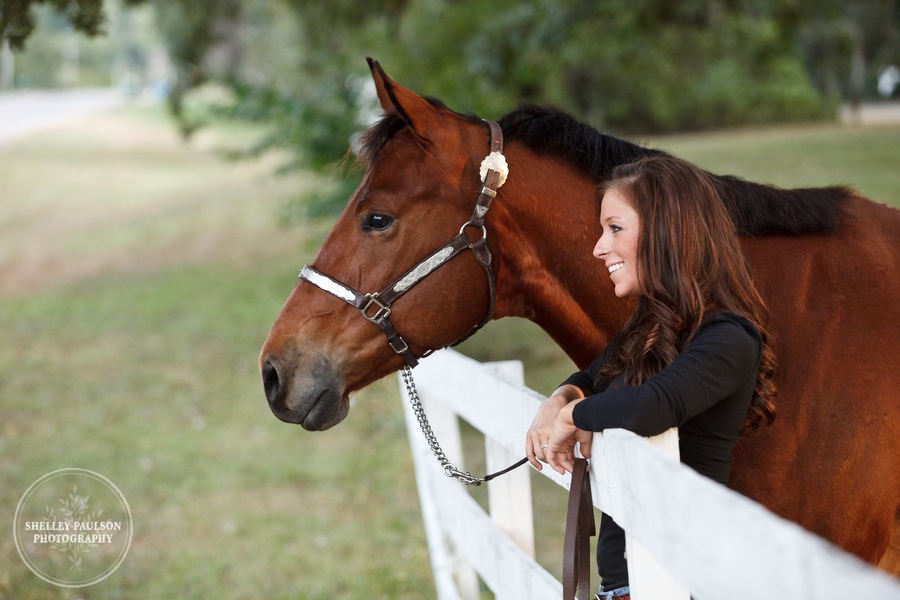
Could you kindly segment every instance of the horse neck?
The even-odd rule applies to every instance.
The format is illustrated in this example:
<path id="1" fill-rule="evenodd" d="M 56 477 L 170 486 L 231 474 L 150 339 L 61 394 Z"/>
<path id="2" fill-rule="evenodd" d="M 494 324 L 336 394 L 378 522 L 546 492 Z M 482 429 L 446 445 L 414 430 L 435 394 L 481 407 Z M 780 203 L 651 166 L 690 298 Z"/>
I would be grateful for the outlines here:
<path id="1" fill-rule="evenodd" d="M 498 265 L 498 285 L 495 318 L 514 316 L 529 319 L 545 330 L 579 367 L 585 367 L 621 327 L 632 305 L 614 296 L 612 284 L 604 275 L 601 263 L 591 255 L 599 232 L 595 199 L 596 184 L 565 163 L 534 155 L 519 146 L 509 146 L 506 151 L 510 166 L 510 177 L 493 204 L 488 224 L 493 230 L 490 237 Z"/>

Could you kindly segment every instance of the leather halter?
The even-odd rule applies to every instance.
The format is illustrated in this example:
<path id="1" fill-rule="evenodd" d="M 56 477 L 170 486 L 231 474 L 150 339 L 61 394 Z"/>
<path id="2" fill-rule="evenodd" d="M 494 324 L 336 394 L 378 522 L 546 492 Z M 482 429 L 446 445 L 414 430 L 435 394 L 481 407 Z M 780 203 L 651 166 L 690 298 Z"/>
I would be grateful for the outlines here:
<path id="1" fill-rule="evenodd" d="M 491 267 L 492 257 L 487 241 L 487 232 L 483 221 L 501 183 L 501 173 L 488 167 L 471 219 L 462 225 L 457 236 L 417 264 L 398 279 L 379 292 L 362 293 L 324 274 L 308 265 L 304 266 L 299 274 L 299 278 L 329 293 L 356 308 L 365 319 L 379 327 L 385 335 L 389 344 L 396 353 L 401 355 L 410 367 L 418 365 L 418 359 L 431 354 L 435 349 L 428 350 L 418 358 L 414 355 L 406 342 L 397 332 L 389 320 L 392 311 L 391 306 L 397 299 L 432 272 L 465 250 L 472 250 L 478 262 L 486 271 L 490 287 L 490 303 L 484 318 L 465 335 L 451 345 L 457 345 L 469 337 L 491 320 L 494 312 L 496 293 L 496 278 Z M 499 124 L 485 120 L 490 130 L 491 138 L 491 154 L 503 152 L 503 135 Z M 466 232 L 467 228 L 480 229 L 481 237 L 471 241 Z"/>

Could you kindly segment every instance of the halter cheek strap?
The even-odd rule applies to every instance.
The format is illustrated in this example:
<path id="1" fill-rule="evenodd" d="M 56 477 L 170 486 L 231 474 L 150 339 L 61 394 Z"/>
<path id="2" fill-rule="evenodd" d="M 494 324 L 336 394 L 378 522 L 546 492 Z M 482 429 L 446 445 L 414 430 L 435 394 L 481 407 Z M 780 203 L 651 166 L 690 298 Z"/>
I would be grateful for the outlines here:
<path id="1" fill-rule="evenodd" d="M 483 222 L 490 204 L 506 177 L 507 167 L 502 153 L 503 143 L 502 131 L 497 123 L 488 121 L 491 137 L 491 152 L 482 163 L 483 185 L 470 220 L 462 225 L 457 236 L 417 264 L 402 276 L 380 292 L 361 293 L 305 264 L 299 274 L 299 278 L 329 293 L 356 308 L 365 319 L 378 326 L 384 333 L 389 344 L 396 353 L 401 355 L 411 368 L 419 362 L 403 338 L 398 334 L 389 319 L 393 302 L 431 273 L 465 250 L 472 250 L 478 262 L 486 271 L 490 288 L 490 303 L 484 318 L 465 335 L 452 345 L 460 343 L 469 337 L 491 320 L 494 311 L 496 292 L 496 279 L 491 267 L 492 256 L 487 243 L 487 233 Z M 466 232 L 469 227 L 480 231 L 481 237 L 471 241 Z M 434 349 L 425 352 L 422 356 L 430 354 Z"/>

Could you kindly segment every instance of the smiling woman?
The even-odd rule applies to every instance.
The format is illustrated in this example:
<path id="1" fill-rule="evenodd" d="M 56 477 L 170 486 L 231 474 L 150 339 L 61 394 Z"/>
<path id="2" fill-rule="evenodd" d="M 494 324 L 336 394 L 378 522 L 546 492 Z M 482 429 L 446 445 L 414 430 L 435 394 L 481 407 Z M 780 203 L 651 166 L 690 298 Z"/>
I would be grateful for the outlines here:
<path id="1" fill-rule="evenodd" d="M 638 296 L 638 306 L 612 342 L 586 369 L 574 374 L 544 402 L 526 436 L 526 452 L 538 470 L 542 460 L 561 473 L 573 470 L 576 443 L 585 457 L 590 457 L 593 432 L 620 427 L 645 436 L 654 436 L 677 426 L 681 460 L 696 471 L 724 485 L 728 482 L 735 444 L 743 429 L 750 432 L 774 418 L 774 357 L 767 343 L 765 304 L 751 281 L 735 229 L 709 175 L 690 163 L 670 156 L 656 155 L 618 166 L 600 187 L 602 234 L 593 255 L 606 263 L 618 297 Z M 596 556 L 602 581 L 601 598 L 629 598 L 624 531 L 606 515 L 602 515 Z"/>

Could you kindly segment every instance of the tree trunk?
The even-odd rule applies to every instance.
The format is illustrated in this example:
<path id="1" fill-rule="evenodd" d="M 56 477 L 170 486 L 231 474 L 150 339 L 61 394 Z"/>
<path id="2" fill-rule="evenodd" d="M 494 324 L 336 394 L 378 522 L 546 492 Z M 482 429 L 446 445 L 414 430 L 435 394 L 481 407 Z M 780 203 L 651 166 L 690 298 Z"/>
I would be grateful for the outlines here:
<path id="1" fill-rule="evenodd" d="M 854 24 L 850 26 L 851 54 L 851 59 L 849 79 L 849 86 L 850 116 L 852 122 L 859 123 L 861 120 L 861 106 L 863 95 L 865 80 L 865 71 L 866 63 L 863 46 L 863 35 L 860 27 Z"/>
<path id="2" fill-rule="evenodd" d="M 9 42 L 5 39 L 0 42 L 0 91 L 13 89 L 15 82 L 15 64 L 14 55 L 9 46 Z"/>

